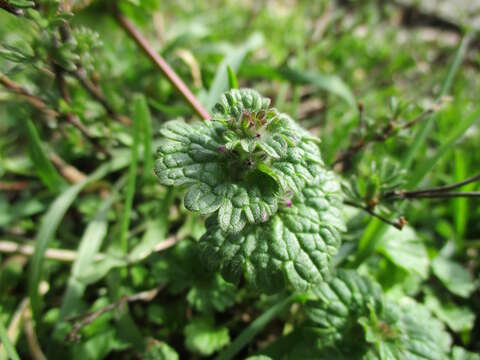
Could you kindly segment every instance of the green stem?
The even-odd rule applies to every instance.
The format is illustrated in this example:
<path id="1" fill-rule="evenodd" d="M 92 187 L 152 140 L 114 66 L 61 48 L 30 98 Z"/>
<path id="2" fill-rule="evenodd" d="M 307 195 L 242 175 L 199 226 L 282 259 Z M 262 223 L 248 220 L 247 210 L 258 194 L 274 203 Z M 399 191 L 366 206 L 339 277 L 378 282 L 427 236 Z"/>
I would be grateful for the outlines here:
<path id="1" fill-rule="evenodd" d="M 227 360 L 232 359 L 248 344 L 253 340 L 256 335 L 264 329 L 266 325 L 274 319 L 287 306 L 296 300 L 299 294 L 292 294 L 277 303 L 256 319 L 246 328 L 239 335 L 226 350 L 219 354 L 216 358 L 216 360 Z"/>

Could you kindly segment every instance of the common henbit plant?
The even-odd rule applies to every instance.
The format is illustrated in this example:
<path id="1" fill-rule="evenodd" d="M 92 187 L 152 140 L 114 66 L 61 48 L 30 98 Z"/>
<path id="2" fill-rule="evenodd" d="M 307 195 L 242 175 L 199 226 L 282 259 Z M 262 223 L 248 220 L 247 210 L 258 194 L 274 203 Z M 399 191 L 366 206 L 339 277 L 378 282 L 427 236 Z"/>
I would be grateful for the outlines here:
<path id="1" fill-rule="evenodd" d="M 297 290 L 304 290 L 328 278 L 331 259 L 340 245 L 340 233 L 344 228 L 342 213 L 342 200 L 339 183 L 333 174 L 325 169 L 318 146 L 318 141 L 286 115 L 270 107 L 270 101 L 251 89 L 233 89 L 223 95 L 220 102 L 216 104 L 212 120 L 191 124 L 176 120 L 167 123 L 161 130 L 162 137 L 155 166 L 155 171 L 162 185 L 186 186 L 185 208 L 209 216 L 206 223 L 207 231 L 199 242 L 205 264 L 214 269 L 219 269 L 226 280 L 237 282 L 243 274 L 248 283 L 266 292 L 275 292 L 287 287 Z"/>

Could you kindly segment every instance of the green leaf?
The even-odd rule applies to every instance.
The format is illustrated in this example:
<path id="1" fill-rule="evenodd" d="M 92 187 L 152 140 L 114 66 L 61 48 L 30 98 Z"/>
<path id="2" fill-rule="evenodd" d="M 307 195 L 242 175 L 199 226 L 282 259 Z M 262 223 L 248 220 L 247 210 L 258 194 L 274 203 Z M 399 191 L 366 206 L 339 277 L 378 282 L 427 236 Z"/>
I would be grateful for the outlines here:
<path id="1" fill-rule="evenodd" d="M 185 335 L 185 343 L 187 348 L 194 353 L 198 353 L 203 356 L 209 356 L 229 344 L 230 339 L 227 327 L 216 327 L 213 322 L 212 318 L 195 318 L 186 326 L 184 331 Z"/>
<path id="2" fill-rule="evenodd" d="M 468 298 L 477 287 L 477 285 L 469 272 L 458 263 L 447 259 L 441 256 L 437 256 L 432 263 L 432 269 L 435 276 L 453 293 L 464 298 Z"/>
<path id="3" fill-rule="evenodd" d="M 285 204 L 271 220 L 261 226 L 247 226 L 241 233 L 227 233 L 222 230 L 217 219 L 213 217 L 207 220 L 207 231 L 200 241 L 203 259 L 212 268 L 221 270 L 223 275 L 228 281 L 237 282 L 243 273 L 248 283 L 266 292 L 278 292 L 287 286 L 297 290 L 304 290 L 326 279 L 329 274 L 331 257 L 336 253 L 340 243 L 340 233 L 344 228 L 341 197 L 338 183 L 332 173 L 324 172 L 292 199 L 291 204 Z"/>
<path id="4" fill-rule="evenodd" d="M 65 180 L 60 176 L 46 154 L 37 130 L 31 120 L 27 120 L 26 125 L 26 133 L 28 141 L 28 149 L 30 158 L 40 179 L 49 189 L 51 191 L 56 193 L 62 190 L 67 184 Z"/>
<path id="5" fill-rule="evenodd" d="M 411 227 L 406 227 L 400 231 L 390 226 L 382 236 L 376 250 L 381 253 L 396 265 L 411 273 L 415 273 L 419 275 L 424 279 L 428 278 L 429 262 L 428 255 L 424 244 Z"/>
<path id="6" fill-rule="evenodd" d="M 204 313 L 209 313 L 215 311 L 222 312 L 233 305 L 235 301 L 236 289 L 232 284 L 225 282 L 219 274 L 215 273 L 208 281 L 196 281 L 192 288 L 188 291 L 187 298 L 188 303 L 198 311 Z"/>
<path id="7" fill-rule="evenodd" d="M 466 331 L 470 331 L 473 327 L 475 319 L 475 315 L 469 308 L 457 305 L 451 302 L 441 301 L 432 293 L 427 293 L 424 300 L 425 304 L 435 316 L 447 324 L 449 328 L 458 333 Z"/>
<path id="8" fill-rule="evenodd" d="M 176 351 L 166 343 L 159 341 L 155 341 L 147 350 L 143 356 L 143 360 L 178 360 L 179 357 Z"/>

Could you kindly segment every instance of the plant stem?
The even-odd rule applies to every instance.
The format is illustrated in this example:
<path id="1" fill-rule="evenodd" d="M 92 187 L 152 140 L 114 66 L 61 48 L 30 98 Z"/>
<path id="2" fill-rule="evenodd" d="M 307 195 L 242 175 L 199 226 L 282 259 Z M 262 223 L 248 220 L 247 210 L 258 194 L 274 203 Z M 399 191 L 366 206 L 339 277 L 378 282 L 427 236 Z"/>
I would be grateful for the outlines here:
<path id="1" fill-rule="evenodd" d="M 115 12 L 115 17 L 117 21 L 130 37 L 132 37 L 139 46 L 145 53 L 155 64 L 158 67 L 174 88 L 176 88 L 191 107 L 203 120 L 210 120 L 210 115 L 206 109 L 202 106 L 198 100 L 181 79 L 169 65 L 152 47 L 146 39 L 132 23 L 117 10 Z"/>

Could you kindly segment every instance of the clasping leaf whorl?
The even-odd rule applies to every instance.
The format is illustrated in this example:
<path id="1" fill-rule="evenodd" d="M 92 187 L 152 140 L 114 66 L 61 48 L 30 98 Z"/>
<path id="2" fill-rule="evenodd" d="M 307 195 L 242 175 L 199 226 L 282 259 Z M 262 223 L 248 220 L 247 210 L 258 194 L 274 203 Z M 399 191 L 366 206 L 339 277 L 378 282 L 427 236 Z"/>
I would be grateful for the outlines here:
<path id="1" fill-rule="evenodd" d="M 187 209 L 203 214 L 211 214 L 207 224 L 207 231 L 200 243 L 208 263 L 215 268 L 219 268 L 228 280 L 237 280 L 242 273 L 250 283 L 265 291 L 277 291 L 286 286 L 296 289 L 304 289 L 327 278 L 330 259 L 337 250 L 340 240 L 340 232 L 343 228 L 340 191 L 336 178 L 324 169 L 317 140 L 293 121 L 289 116 L 270 107 L 270 101 L 251 89 L 241 89 L 228 91 L 215 106 L 212 121 L 190 124 L 177 120 L 166 123 L 161 130 L 162 139 L 158 149 L 155 170 L 161 184 L 169 186 L 186 186 L 185 205 Z"/>

